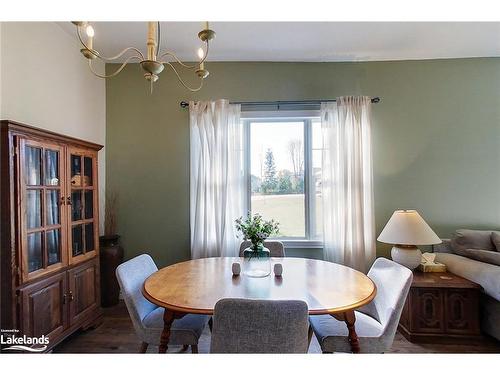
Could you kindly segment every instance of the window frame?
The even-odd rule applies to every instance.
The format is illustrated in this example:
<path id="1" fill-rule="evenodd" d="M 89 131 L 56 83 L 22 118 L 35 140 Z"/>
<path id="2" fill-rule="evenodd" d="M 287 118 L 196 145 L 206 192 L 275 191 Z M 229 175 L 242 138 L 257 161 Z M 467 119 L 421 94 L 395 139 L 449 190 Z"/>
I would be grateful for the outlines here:
<path id="1" fill-rule="evenodd" d="M 304 140 L 304 201 L 305 237 L 272 237 L 272 239 L 281 241 L 288 248 L 295 248 L 299 249 L 312 248 L 323 248 L 323 239 L 318 237 L 316 233 L 312 233 L 315 229 L 316 212 L 315 201 L 315 189 L 313 177 L 312 158 L 313 153 L 312 144 L 312 125 L 313 121 L 320 118 L 320 110 L 302 110 L 280 111 L 273 110 L 271 111 L 250 111 L 241 113 L 241 121 L 243 129 L 243 145 L 244 151 L 243 155 L 244 179 L 246 185 L 244 205 L 245 203 L 245 212 L 251 212 L 251 200 L 252 196 L 251 187 L 251 123 L 280 122 L 303 122 Z"/>

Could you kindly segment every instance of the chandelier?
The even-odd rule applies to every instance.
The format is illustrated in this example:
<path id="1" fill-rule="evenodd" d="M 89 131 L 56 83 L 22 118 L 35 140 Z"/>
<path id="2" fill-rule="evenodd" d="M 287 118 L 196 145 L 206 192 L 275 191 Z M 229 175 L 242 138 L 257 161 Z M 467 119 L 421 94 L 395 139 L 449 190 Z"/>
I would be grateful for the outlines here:
<path id="1" fill-rule="evenodd" d="M 80 51 L 87 60 L 91 71 L 96 76 L 102 78 L 108 78 L 116 76 L 120 73 L 129 62 L 135 59 L 138 60 L 144 72 L 144 78 L 150 82 L 151 93 L 153 89 L 153 83 L 157 81 L 161 73 L 166 65 L 171 68 L 182 85 L 187 89 L 194 92 L 198 91 L 202 88 L 204 79 L 208 77 L 209 71 L 205 69 L 204 63 L 207 57 L 209 50 L 209 41 L 215 38 L 215 32 L 209 29 L 209 22 L 204 22 L 204 29 L 198 33 L 199 39 L 205 43 L 205 48 L 198 48 L 198 55 L 199 61 L 193 65 L 189 65 L 182 62 L 173 52 L 169 51 L 160 52 L 161 33 L 160 28 L 160 22 L 148 22 L 147 44 L 147 50 L 146 57 L 138 48 L 132 47 L 126 48 L 116 55 L 111 57 L 104 56 L 93 48 L 95 31 L 89 22 L 77 21 L 71 22 L 76 26 L 78 38 L 83 47 Z M 112 73 L 107 75 L 96 72 L 92 64 L 94 60 L 98 59 L 105 62 L 111 62 L 121 58 L 125 55 L 125 60 L 118 69 Z M 200 81 L 198 87 L 190 87 L 181 77 L 173 63 L 177 63 L 181 67 L 193 71 Z M 87 38 L 86 43 L 82 37 L 82 31 L 85 31 Z"/>

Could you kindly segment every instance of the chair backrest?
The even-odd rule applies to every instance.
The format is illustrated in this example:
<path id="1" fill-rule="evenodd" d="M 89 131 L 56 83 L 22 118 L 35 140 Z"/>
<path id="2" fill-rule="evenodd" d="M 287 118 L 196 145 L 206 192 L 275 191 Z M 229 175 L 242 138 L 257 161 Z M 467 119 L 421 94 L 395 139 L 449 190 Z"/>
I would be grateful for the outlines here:
<path id="1" fill-rule="evenodd" d="M 157 307 L 151 303 L 143 296 L 142 291 L 144 281 L 152 274 L 158 270 L 157 266 L 149 254 L 142 254 L 119 265 L 116 270 L 116 276 L 122 292 L 122 294 L 133 323 L 136 330 L 142 327 L 142 319 Z"/>
<path id="2" fill-rule="evenodd" d="M 221 299 L 215 306 L 213 318 L 213 327 L 211 339 L 211 353 L 308 353 L 308 307 L 304 301 L 282 301 L 235 299 Z"/>
<path id="3" fill-rule="evenodd" d="M 273 257 L 285 257 L 285 251 L 283 243 L 279 241 L 264 241 L 264 246 L 270 250 L 270 256 Z M 246 240 L 248 241 L 243 241 L 240 246 L 239 255 L 241 258 L 243 255 L 243 251 L 251 245 L 251 241 Z"/>
<path id="4" fill-rule="evenodd" d="M 383 335 L 392 335 L 391 342 L 395 334 L 402 310 L 410 288 L 413 276 L 412 272 L 407 268 L 403 266 L 385 258 L 377 258 L 368 273 L 368 277 L 370 277 L 377 287 L 377 295 L 371 303 L 360 308 L 359 310 L 380 322 L 383 328 Z"/>

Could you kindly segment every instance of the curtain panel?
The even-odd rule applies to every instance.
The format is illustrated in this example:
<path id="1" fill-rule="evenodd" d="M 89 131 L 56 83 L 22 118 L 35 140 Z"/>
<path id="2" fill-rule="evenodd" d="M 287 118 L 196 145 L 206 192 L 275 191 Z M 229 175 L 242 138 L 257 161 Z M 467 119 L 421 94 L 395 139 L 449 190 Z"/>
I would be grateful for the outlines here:
<path id="1" fill-rule="evenodd" d="M 192 259 L 219 256 L 238 256 L 238 247 L 239 243 L 235 227 L 235 219 L 243 215 L 244 187 L 242 129 L 240 118 L 240 105 L 232 105 L 226 100 L 189 102 L 190 122 L 190 209 L 191 255 Z"/>
<path id="2" fill-rule="evenodd" d="M 323 144 L 322 161 L 323 165 L 322 186 L 324 245 L 324 259 L 351 267 L 363 272 L 367 271 L 375 259 L 375 239 L 373 197 L 371 141 L 371 97 L 352 97 L 339 97 L 336 102 L 321 103 L 321 121 Z"/>

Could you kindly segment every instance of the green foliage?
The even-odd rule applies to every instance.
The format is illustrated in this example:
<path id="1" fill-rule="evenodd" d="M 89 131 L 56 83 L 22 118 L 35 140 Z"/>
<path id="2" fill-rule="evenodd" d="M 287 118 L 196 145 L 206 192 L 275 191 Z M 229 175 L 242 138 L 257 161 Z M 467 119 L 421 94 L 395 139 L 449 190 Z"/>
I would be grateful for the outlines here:
<path id="1" fill-rule="evenodd" d="M 304 180 L 303 157 L 303 147 L 301 141 L 297 140 L 290 143 L 288 147 L 289 152 L 293 167 L 293 172 L 285 169 L 277 171 L 274 155 L 272 149 L 266 149 L 264 164 L 263 178 L 261 181 L 257 176 L 251 175 L 251 188 L 253 193 L 261 193 L 266 195 L 273 194 L 304 194 Z"/>
<path id="2" fill-rule="evenodd" d="M 252 174 L 251 177 L 251 189 L 252 193 L 259 193 L 261 190 L 262 181 L 261 180 L 259 177 Z"/>
<path id="3" fill-rule="evenodd" d="M 282 194 L 291 193 L 293 192 L 292 181 L 292 175 L 290 171 L 286 170 L 283 170 L 278 172 L 278 182 L 277 187 L 278 193 Z"/>
<path id="4" fill-rule="evenodd" d="M 241 232 L 244 240 L 250 240 L 254 248 L 260 247 L 267 238 L 274 234 L 279 234 L 279 223 L 274 220 L 267 221 L 263 219 L 260 214 L 256 214 L 252 216 L 249 214 L 245 220 L 241 217 L 235 221 L 237 231 Z"/>
<path id="5" fill-rule="evenodd" d="M 261 191 L 264 193 L 272 193 L 276 190 L 278 182 L 276 178 L 276 167 L 273 153 L 271 149 L 268 149 L 266 152 L 264 166 L 264 177 L 263 181 L 261 185 Z"/>

